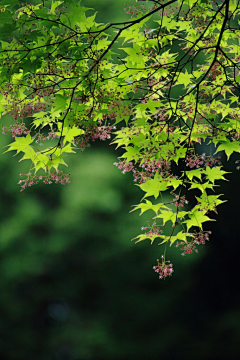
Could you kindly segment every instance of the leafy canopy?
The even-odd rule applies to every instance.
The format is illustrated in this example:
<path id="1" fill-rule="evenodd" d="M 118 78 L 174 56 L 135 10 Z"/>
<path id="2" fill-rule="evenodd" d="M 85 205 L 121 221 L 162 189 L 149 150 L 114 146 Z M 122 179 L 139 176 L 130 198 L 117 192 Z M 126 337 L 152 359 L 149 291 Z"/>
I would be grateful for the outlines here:
<path id="1" fill-rule="evenodd" d="M 154 215 L 152 224 L 143 227 L 144 233 L 137 236 L 136 241 L 148 239 L 153 243 L 156 239 L 165 246 L 164 255 L 154 268 L 161 279 L 173 273 L 172 264 L 165 259 L 167 244 L 181 246 L 183 256 L 197 251 L 196 245 L 204 245 L 209 236 L 204 223 L 213 220 L 209 217 L 224 200 L 214 193 L 218 180 L 224 180 L 226 172 L 215 154 L 223 150 L 229 158 L 233 152 L 240 152 L 240 116 L 239 105 L 240 57 L 239 2 L 235 0 L 215 1 L 196 0 L 145 1 L 124 7 L 130 19 L 123 23 L 108 24 L 96 23 L 95 15 L 77 1 L 38 1 L 22 4 L 14 0 L 1 0 L 0 5 L 1 34 L 0 43 L 0 70 L 1 76 L 0 111 L 4 134 L 9 130 L 14 140 L 7 149 L 23 155 L 21 160 L 30 161 L 30 170 L 20 179 L 21 191 L 41 181 L 67 184 L 70 176 L 63 171 L 68 153 L 82 152 L 90 141 L 111 139 L 111 132 L 114 136 L 112 143 L 123 149 L 123 154 L 115 164 L 124 173 L 132 171 L 134 180 L 143 192 L 143 199 L 132 210 L 150 211 Z M 196 151 L 196 145 L 206 142 L 216 151 L 207 155 Z M 187 197 L 189 189 L 195 194 L 196 204 L 189 204 Z"/>

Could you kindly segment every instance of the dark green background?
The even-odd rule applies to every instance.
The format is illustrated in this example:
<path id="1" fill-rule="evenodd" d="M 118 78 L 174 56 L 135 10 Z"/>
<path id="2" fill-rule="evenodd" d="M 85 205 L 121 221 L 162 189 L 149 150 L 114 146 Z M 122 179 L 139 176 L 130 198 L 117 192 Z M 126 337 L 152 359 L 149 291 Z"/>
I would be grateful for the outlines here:
<path id="1" fill-rule="evenodd" d="M 217 193 L 223 193 L 228 202 L 220 206 L 216 222 L 206 224 L 205 229 L 214 231 L 209 242 L 199 253 L 183 258 L 180 250 L 173 248 L 167 252 L 174 265 L 174 276 L 161 282 L 151 268 L 162 253 L 162 247 L 145 242 L 136 245 L 130 240 L 140 233 L 141 226 L 146 226 L 148 215 L 139 217 L 139 212 L 129 213 L 132 204 L 138 204 L 143 192 L 134 184 L 130 174 L 123 175 L 113 164 L 121 153 L 108 143 L 96 142 L 82 154 L 69 156 L 69 171 L 71 175 L 71 183 L 65 186 L 55 185 L 40 185 L 27 189 L 22 196 L 18 183 L 20 172 L 27 172 L 28 164 L 20 163 L 8 153 L 1 156 L 0 167 L 1 220 L 0 227 L 1 264 L 0 281 L 0 360 L 127 360 L 132 359 L 145 360 L 162 359 L 166 360 L 205 359 L 239 359 L 240 347 L 239 251 L 240 199 L 239 173 L 235 169 L 234 155 L 228 163 L 223 159 L 227 171 L 234 172 L 227 175 L 230 182 L 221 182 Z M 95 8 L 99 11 L 97 22 L 119 21 L 127 18 L 123 10 L 124 1 L 85 1 L 83 5 Z M 1 147 L 8 143 L 9 137 L 1 135 Z"/>

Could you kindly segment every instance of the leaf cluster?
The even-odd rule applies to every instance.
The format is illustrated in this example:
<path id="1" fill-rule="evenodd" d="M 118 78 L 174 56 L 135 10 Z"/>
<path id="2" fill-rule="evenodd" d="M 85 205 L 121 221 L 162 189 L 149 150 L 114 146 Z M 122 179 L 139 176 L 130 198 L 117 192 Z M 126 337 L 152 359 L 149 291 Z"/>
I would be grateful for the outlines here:
<path id="1" fill-rule="evenodd" d="M 240 152 L 240 124 L 239 101 L 240 60 L 239 45 L 240 38 L 239 23 L 240 6 L 237 0 L 225 0 L 220 3 L 190 0 L 172 1 L 148 1 L 152 5 L 135 12 L 128 22 L 111 24 L 96 23 L 95 15 L 88 15 L 88 9 L 72 1 L 44 1 L 37 3 L 20 5 L 10 0 L 0 2 L 1 35 L 0 44 L 0 68 L 1 80 L 0 109 L 4 132 L 11 130 L 14 140 L 6 150 L 24 154 L 21 160 L 31 161 L 28 177 L 42 170 L 50 175 L 51 171 L 58 172 L 65 163 L 66 155 L 83 149 L 89 141 L 98 138 L 104 140 L 109 139 L 111 130 L 117 127 L 112 143 L 124 151 L 117 165 L 124 172 L 132 171 L 135 181 L 144 194 L 142 200 L 134 209 L 143 212 L 150 210 L 155 212 L 154 222 L 149 231 L 136 237 L 137 241 L 160 238 L 162 243 L 171 244 L 178 240 L 187 243 L 192 240 L 196 232 L 204 232 L 203 224 L 211 220 L 210 215 L 222 201 L 214 192 L 218 180 L 225 180 L 225 173 L 215 154 L 224 151 L 229 159 L 233 152 Z M 218 150 L 207 155 L 196 153 L 196 144 L 206 142 Z M 192 205 L 187 200 L 188 190 L 194 190 L 196 203 Z M 145 198 L 154 197 L 155 204 Z M 114 50 L 117 45 L 122 52 L 118 53 Z M 25 185 L 32 184 L 32 180 L 26 180 Z M 154 22 L 154 29 L 149 25 Z"/>

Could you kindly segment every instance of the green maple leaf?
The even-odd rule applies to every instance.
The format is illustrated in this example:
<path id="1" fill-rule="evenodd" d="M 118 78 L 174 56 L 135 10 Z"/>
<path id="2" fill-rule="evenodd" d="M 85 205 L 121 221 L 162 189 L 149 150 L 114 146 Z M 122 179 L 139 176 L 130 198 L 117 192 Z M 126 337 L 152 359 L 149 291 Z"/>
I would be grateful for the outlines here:
<path id="1" fill-rule="evenodd" d="M 57 170 L 59 165 L 61 164 L 62 165 L 68 166 L 64 161 L 62 158 L 62 156 L 57 156 L 51 159 L 49 159 L 48 163 L 45 165 L 47 166 L 49 170 L 53 167 Z"/>
<path id="2" fill-rule="evenodd" d="M 177 235 L 173 236 L 161 236 L 164 240 L 160 243 L 158 244 L 160 245 L 169 241 L 170 239 L 170 247 L 175 241 L 179 240 L 182 241 L 187 242 L 187 236 L 191 236 L 189 235 L 191 234 L 185 233 L 182 231 L 180 231 Z"/>
<path id="3" fill-rule="evenodd" d="M 226 140 L 228 141 L 225 141 L 220 145 L 215 153 L 215 154 L 220 151 L 225 151 L 225 152 L 227 156 L 228 161 L 231 155 L 234 151 L 236 152 L 240 152 L 240 143 L 237 141 L 230 142 L 232 141 L 228 140 Z"/>
<path id="4" fill-rule="evenodd" d="M 177 179 L 173 177 L 174 178 L 168 178 L 168 182 L 170 186 L 171 185 L 174 189 L 174 190 L 183 183 L 182 180 Z"/>
<path id="5" fill-rule="evenodd" d="M 175 224 L 176 217 L 176 213 L 174 213 L 174 212 L 170 210 L 166 211 L 165 210 L 161 210 L 161 213 L 157 216 L 154 218 L 159 218 L 163 219 L 163 223 L 164 225 L 167 221 L 171 220 L 173 224 L 174 222 Z"/>
<path id="6" fill-rule="evenodd" d="M 67 106 L 69 102 L 69 100 L 67 96 L 64 96 L 60 94 L 56 94 L 55 97 L 55 99 L 53 105 L 55 107 L 55 111 L 62 110 L 60 111 L 64 111 Z"/>
<path id="7" fill-rule="evenodd" d="M 166 191 L 169 186 L 168 182 L 164 179 L 163 180 L 162 176 L 157 173 L 156 172 L 154 179 L 151 179 L 140 185 L 136 185 L 138 186 L 146 193 L 143 199 L 146 197 L 153 196 L 155 197 L 155 200 L 159 195 L 160 191 Z"/>
<path id="8" fill-rule="evenodd" d="M 199 189 L 202 193 L 206 191 L 204 190 L 208 189 L 206 188 L 213 189 L 214 186 L 218 186 L 217 185 L 211 184 L 208 182 L 202 184 L 195 182 L 191 182 L 191 188 L 189 189 Z"/>
<path id="9" fill-rule="evenodd" d="M 125 158 L 128 162 L 130 161 L 134 161 L 132 160 L 138 161 L 139 157 L 139 148 L 137 146 L 131 147 L 133 146 L 129 146 L 126 148 L 126 152 L 120 157 Z"/>
<path id="10" fill-rule="evenodd" d="M 205 215 L 203 211 L 199 211 L 201 210 L 195 208 L 192 213 L 189 213 L 188 215 L 190 219 L 183 221 L 183 223 L 186 223 L 188 232 L 189 230 L 192 226 L 194 226 L 198 227 L 202 229 L 202 223 L 206 222 L 207 221 L 215 221 L 214 219 L 210 219 L 209 217 Z"/>
<path id="11" fill-rule="evenodd" d="M 25 148 L 24 151 L 24 156 L 18 161 L 21 162 L 22 160 L 31 159 L 33 162 L 36 157 L 36 154 L 34 150 L 31 146 L 29 146 Z"/>
<path id="12" fill-rule="evenodd" d="M 74 138 L 85 133 L 85 131 L 74 126 L 71 128 L 70 128 L 66 126 L 63 129 L 62 133 L 60 128 L 60 131 L 56 133 L 59 137 L 60 135 L 64 136 L 63 146 L 64 144 L 65 146 L 66 142 L 70 142 L 69 143 L 73 142 Z M 61 124 L 59 127 L 61 128 Z"/>
<path id="13" fill-rule="evenodd" d="M 222 194 L 218 195 L 207 195 L 207 193 L 205 192 L 200 196 L 202 197 L 196 197 L 196 198 L 199 203 L 197 206 L 197 208 L 202 210 L 215 211 L 216 213 L 216 206 L 227 201 L 228 200 L 220 200 L 219 197 L 223 195 Z"/>
<path id="14" fill-rule="evenodd" d="M 222 179 L 227 181 L 229 180 L 225 179 L 223 175 L 229 172 L 221 170 L 221 167 L 215 167 L 211 168 L 208 166 L 207 165 L 205 172 L 208 179 L 213 183 L 216 181 L 214 180 L 218 180 Z"/>
<path id="15" fill-rule="evenodd" d="M 29 151 L 29 145 L 34 141 L 34 137 L 33 139 L 29 133 L 26 137 L 22 136 L 23 137 L 16 137 L 14 142 L 8 145 L 9 147 L 9 148 L 6 152 L 8 151 L 15 150 L 17 151 L 17 155 L 20 151 L 25 152 Z"/>
<path id="16" fill-rule="evenodd" d="M 162 203 L 161 203 L 154 205 L 149 200 L 145 200 L 146 202 L 147 203 L 142 203 L 138 205 L 132 205 L 136 207 L 132 210 L 130 212 L 140 209 L 141 209 L 141 211 L 139 215 L 142 215 L 145 211 L 150 210 L 152 210 L 157 214 L 160 208 L 168 208 Z"/>
<path id="17" fill-rule="evenodd" d="M 149 239 L 151 241 L 151 245 L 153 243 L 155 239 L 161 237 L 159 238 L 163 237 L 160 235 L 156 235 L 152 234 L 148 235 L 144 234 L 141 234 L 136 237 L 132 239 L 133 240 L 131 241 L 136 240 L 135 243 L 141 242 L 141 241 Z"/>
<path id="18" fill-rule="evenodd" d="M 179 211 L 177 215 L 177 219 L 181 219 L 185 217 L 188 213 L 188 211 Z"/>
<path id="19" fill-rule="evenodd" d="M 119 146 L 125 145 L 127 149 L 128 144 L 131 142 L 130 136 L 132 135 L 131 129 L 127 128 L 123 130 L 116 131 L 115 134 L 117 134 L 114 140 L 114 141 L 111 142 L 111 144 L 117 144 L 116 150 Z"/>
<path id="20" fill-rule="evenodd" d="M 191 82 L 192 77 L 193 79 L 193 75 L 188 73 L 186 69 L 185 74 L 184 73 L 180 73 L 177 79 L 177 85 L 182 84 L 184 84 L 186 88 Z"/>
<path id="21" fill-rule="evenodd" d="M 189 179 L 192 180 L 194 176 L 201 180 L 202 172 L 203 174 L 203 169 L 199 168 L 200 169 L 189 170 L 191 171 L 186 171 L 186 174 Z"/>
<path id="22" fill-rule="evenodd" d="M 35 173 L 40 169 L 42 168 L 46 170 L 46 167 L 49 160 L 48 156 L 47 156 L 43 154 L 39 153 L 35 155 L 37 156 L 36 157 L 33 162 L 34 162 L 35 166 Z"/>

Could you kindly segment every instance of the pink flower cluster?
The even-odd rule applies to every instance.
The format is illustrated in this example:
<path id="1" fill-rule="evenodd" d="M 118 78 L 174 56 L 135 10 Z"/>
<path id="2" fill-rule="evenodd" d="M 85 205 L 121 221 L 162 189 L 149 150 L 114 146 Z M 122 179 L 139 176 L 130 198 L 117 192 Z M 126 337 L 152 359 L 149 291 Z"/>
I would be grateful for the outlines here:
<path id="1" fill-rule="evenodd" d="M 53 130 L 49 131 L 47 136 L 43 135 L 45 134 L 39 133 L 37 135 L 37 140 L 36 138 L 35 143 L 37 143 L 41 146 L 44 144 L 41 142 L 48 140 L 55 140 L 61 137 L 55 133 L 55 129 L 51 129 Z"/>
<path id="2" fill-rule="evenodd" d="M 114 163 L 122 172 L 124 174 L 128 172 L 132 171 L 135 183 L 138 180 L 140 184 L 154 177 L 155 173 L 158 172 L 162 176 L 170 176 L 170 169 L 171 163 L 162 157 L 158 159 L 154 158 L 155 154 L 155 149 L 150 148 L 152 149 L 148 149 L 148 155 L 142 153 L 138 159 L 139 160 L 135 160 L 135 166 L 133 162 L 134 161 L 120 160 Z M 139 132 L 136 132 L 135 135 L 138 136 Z"/>
<path id="3" fill-rule="evenodd" d="M 207 240 L 207 241 L 209 240 L 209 236 L 211 233 L 211 231 L 207 231 L 203 232 L 203 231 L 194 235 L 194 243 L 198 245 L 205 245 L 205 241 Z"/>
<path id="4" fill-rule="evenodd" d="M 103 141 L 107 140 L 111 138 L 111 131 L 116 129 L 116 127 L 114 126 L 97 126 L 99 127 L 94 127 L 90 133 L 89 134 L 89 139 L 93 141 L 94 141 L 97 139 L 99 139 Z"/>
<path id="5" fill-rule="evenodd" d="M 112 165 L 114 165 L 118 167 L 118 169 L 122 170 L 122 173 L 125 174 L 127 172 L 134 171 L 134 166 L 132 162 L 128 162 L 125 160 L 121 161 L 117 162 L 119 163 L 116 162 Z"/>
<path id="6" fill-rule="evenodd" d="M 150 179 L 154 176 L 154 173 L 152 169 L 150 172 L 144 171 L 140 171 L 135 168 L 132 162 L 129 162 L 125 160 L 122 161 L 116 162 L 113 164 L 118 167 L 118 169 L 122 170 L 123 175 L 124 174 L 131 171 L 133 172 L 134 182 L 139 181 L 139 183 L 141 183 L 145 182 Z M 149 166 L 151 166 L 150 164 Z"/>
<path id="7" fill-rule="evenodd" d="M 156 159 L 150 160 L 148 159 L 142 163 L 141 167 L 144 168 L 145 171 L 153 172 L 154 173 L 158 171 L 161 175 L 161 172 L 167 170 L 169 167 L 169 163 L 164 159 Z"/>
<path id="8" fill-rule="evenodd" d="M 187 254 L 192 254 L 190 253 L 194 252 L 198 253 L 198 248 L 197 250 L 196 245 L 205 245 L 206 240 L 209 240 L 209 236 L 211 233 L 211 231 L 204 231 L 206 232 L 201 231 L 200 233 L 194 234 L 193 238 L 194 239 L 186 244 L 185 242 L 178 242 L 176 243 L 176 247 L 177 247 L 181 246 L 181 250 L 183 251 L 181 255 L 184 256 Z"/>
<path id="9" fill-rule="evenodd" d="M 31 131 L 25 127 L 25 123 L 21 123 L 17 122 L 17 123 L 10 125 L 10 127 L 8 127 L 2 126 L 2 133 L 5 134 L 6 134 L 8 130 L 12 135 L 13 138 L 17 137 L 15 136 L 20 136 L 24 134 L 27 134 Z"/>
<path id="10" fill-rule="evenodd" d="M 183 242 L 178 243 L 177 241 L 176 247 L 177 247 L 181 246 L 181 250 L 184 251 L 180 254 L 183 256 L 187 255 L 185 254 L 191 254 L 194 250 L 197 254 L 198 253 L 198 249 L 197 249 L 195 244 L 194 241 L 192 241 L 186 244 Z"/>
<path id="11" fill-rule="evenodd" d="M 32 175 L 31 171 L 27 174 L 20 174 L 21 177 L 25 175 L 26 179 L 21 180 L 17 183 L 21 185 L 21 190 L 19 191 L 23 192 L 24 191 L 26 187 L 30 187 L 37 184 L 42 180 L 44 184 L 50 184 L 54 182 L 63 185 L 70 183 L 69 176 L 71 174 L 65 174 L 61 171 L 57 170 L 47 175 L 43 176 Z"/>
<path id="12" fill-rule="evenodd" d="M 154 223 L 150 226 L 148 221 L 148 226 L 146 227 L 142 227 L 141 230 L 146 230 L 145 235 L 149 236 L 150 238 L 154 235 L 157 235 L 163 232 L 163 231 L 160 227 L 156 225 L 156 222 L 152 222 Z M 146 231 L 147 230 L 149 231 Z"/>
<path id="13" fill-rule="evenodd" d="M 172 190 L 170 193 L 170 194 L 175 196 L 175 198 L 173 198 L 173 199 L 170 203 L 175 205 L 177 207 L 184 207 L 185 204 L 188 204 L 188 200 L 186 200 L 186 196 L 184 195 L 179 198 L 179 195 L 175 194 Z"/>
<path id="14" fill-rule="evenodd" d="M 192 168 L 197 167 L 195 168 L 200 168 L 202 165 L 212 167 L 221 165 L 221 162 L 217 159 L 212 156 L 206 156 L 205 152 L 201 155 L 197 155 L 192 152 L 190 152 L 186 157 L 186 165 Z"/>
<path id="15" fill-rule="evenodd" d="M 165 259 L 163 255 L 161 256 L 162 262 L 159 261 L 159 259 L 157 259 L 158 265 L 154 266 L 153 267 L 154 271 L 159 274 L 159 279 L 164 279 L 168 276 L 171 276 L 174 270 L 173 269 L 173 265 L 169 262 L 171 261 L 165 261 Z"/>
<path id="16" fill-rule="evenodd" d="M 144 13 L 142 12 L 146 11 L 146 9 L 145 5 L 142 5 L 144 4 L 138 6 L 134 5 L 131 5 L 133 6 L 127 4 L 126 2 L 124 5 L 127 6 L 124 10 L 127 14 L 131 14 L 131 17 L 135 16 L 133 15 L 138 15 L 138 13 Z"/>
<path id="17" fill-rule="evenodd" d="M 92 126 L 90 127 L 85 129 L 85 134 L 81 136 L 77 139 L 75 139 L 75 144 L 76 146 L 79 142 L 81 147 L 81 151 L 82 153 L 84 149 L 89 146 L 89 142 L 92 141 L 99 139 L 102 141 L 105 141 L 111 138 L 111 131 L 116 129 L 116 127 L 114 126 Z M 99 124 L 101 124 L 101 120 L 98 120 Z"/>

